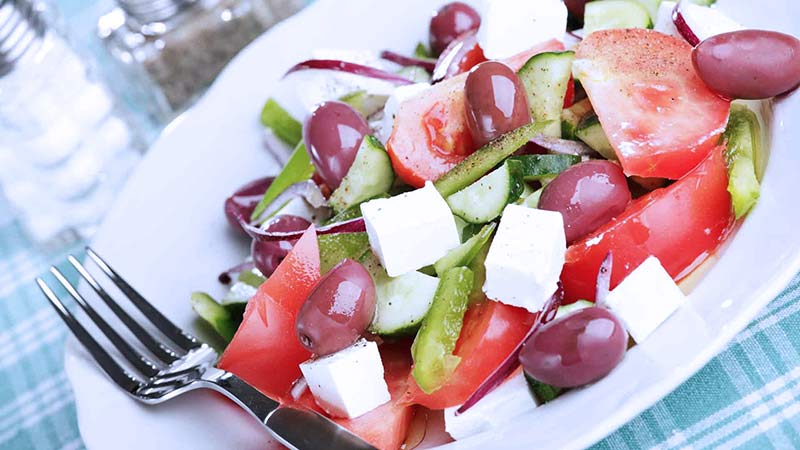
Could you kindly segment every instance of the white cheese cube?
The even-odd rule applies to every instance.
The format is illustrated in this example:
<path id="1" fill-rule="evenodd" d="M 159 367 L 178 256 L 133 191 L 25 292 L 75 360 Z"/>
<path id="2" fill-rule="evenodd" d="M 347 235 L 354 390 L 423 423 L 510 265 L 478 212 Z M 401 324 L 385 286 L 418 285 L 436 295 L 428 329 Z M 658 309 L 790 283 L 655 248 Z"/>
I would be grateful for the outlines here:
<path id="1" fill-rule="evenodd" d="M 606 300 L 607 307 L 619 317 L 635 342 L 640 343 L 644 340 L 685 302 L 686 297 L 656 257 L 651 256 L 632 272 L 613 290 L 609 294 Z"/>
<path id="2" fill-rule="evenodd" d="M 730 18 L 721 11 L 715 8 L 697 5 L 690 2 L 683 2 L 681 6 L 680 14 L 688 27 L 700 41 L 702 41 L 716 35 L 744 29 L 744 27 Z"/>
<path id="3" fill-rule="evenodd" d="M 455 415 L 458 406 L 445 409 L 444 414 L 446 431 L 452 438 L 457 440 L 466 438 L 472 435 L 480 433 L 507 423 L 513 419 L 536 408 L 537 404 L 528 386 L 522 370 L 518 369 L 514 374 L 461 415 Z"/>
<path id="4" fill-rule="evenodd" d="M 532 312 L 538 312 L 546 301 L 556 290 L 565 259 L 566 241 L 561 213 L 530 208 L 518 205 L 508 205 L 504 210 L 496 235 L 491 245 L 485 261 L 486 275 L 483 291 L 489 299 L 510 305 L 524 308 Z"/>
<path id="5" fill-rule="evenodd" d="M 396 277 L 434 263 L 451 249 L 460 245 L 459 235 L 454 218 L 446 202 L 435 188 L 431 182 L 427 182 L 425 187 L 387 199 L 376 199 L 362 204 L 361 209 L 372 249 L 385 268 L 389 276 Z"/>
<path id="6" fill-rule="evenodd" d="M 351 346 L 332 354 L 310 360 L 300 364 L 301 371 L 318 405 L 332 415 L 340 417 L 354 418 L 366 413 L 390 400 L 390 394 L 384 378 L 384 371 L 377 344 L 363 339 Z"/>
<path id="7" fill-rule="evenodd" d="M 664 0 L 660 4 L 658 10 L 657 16 L 655 21 L 654 30 L 666 34 L 682 38 L 673 21 L 673 13 L 677 2 Z"/>
<path id="8" fill-rule="evenodd" d="M 387 101 L 384 108 L 383 114 L 377 134 L 382 143 L 386 144 L 392 132 L 395 117 L 399 110 L 400 104 L 406 100 L 415 96 L 431 87 L 426 83 L 417 83 L 410 85 L 397 87 Z"/>
<path id="9" fill-rule="evenodd" d="M 487 59 L 501 59 L 510 57 L 530 49 L 536 45 L 552 39 L 561 39 L 566 31 L 567 15 L 567 8 L 561 0 L 539 0 L 535 1 L 505 0 L 486 0 L 483 5 L 481 13 L 481 24 L 477 34 L 477 39 Z"/>

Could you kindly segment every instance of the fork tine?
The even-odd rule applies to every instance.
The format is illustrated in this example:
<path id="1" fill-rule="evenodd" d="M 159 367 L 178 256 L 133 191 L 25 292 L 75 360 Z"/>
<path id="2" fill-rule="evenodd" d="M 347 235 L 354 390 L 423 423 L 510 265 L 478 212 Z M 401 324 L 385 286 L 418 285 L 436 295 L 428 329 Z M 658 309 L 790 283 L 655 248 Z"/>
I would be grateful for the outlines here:
<path id="1" fill-rule="evenodd" d="M 40 289 L 73 334 L 89 352 L 93 358 L 101 368 L 115 383 L 128 392 L 132 393 L 143 384 L 122 368 L 102 347 L 73 316 L 50 288 L 41 278 L 37 278 L 36 282 Z"/>
<path id="2" fill-rule="evenodd" d="M 202 345 L 197 339 L 185 332 L 168 319 L 122 278 L 100 257 L 94 252 L 91 248 L 87 247 L 87 254 L 98 266 L 120 289 L 143 314 L 167 337 L 184 350 L 187 351 L 198 348 Z"/>
<path id="3" fill-rule="evenodd" d="M 104 302 L 119 319 L 150 352 L 166 364 L 170 364 L 178 359 L 178 355 L 173 351 L 157 341 L 135 320 L 122 308 L 118 304 L 74 256 L 69 255 L 67 259 L 71 264 Z"/>
<path id="4" fill-rule="evenodd" d="M 56 267 L 51 267 L 50 271 L 59 282 L 75 300 L 102 332 L 122 355 L 126 359 L 133 365 L 133 367 L 148 378 L 152 378 L 160 371 L 154 364 L 138 352 L 109 325 L 84 299 Z"/>

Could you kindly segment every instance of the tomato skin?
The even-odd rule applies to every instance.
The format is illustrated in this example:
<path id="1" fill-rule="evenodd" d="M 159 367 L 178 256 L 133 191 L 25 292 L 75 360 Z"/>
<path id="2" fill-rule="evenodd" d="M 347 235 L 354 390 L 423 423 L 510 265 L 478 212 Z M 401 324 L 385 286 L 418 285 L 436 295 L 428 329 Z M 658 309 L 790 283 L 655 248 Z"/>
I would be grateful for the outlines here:
<path id="1" fill-rule="evenodd" d="M 726 125 L 731 101 L 720 97 L 709 89 L 697 74 L 692 63 L 692 47 L 682 39 L 649 30 L 637 29 L 615 29 L 592 33 L 579 44 L 576 53 L 575 68 L 599 119 L 627 175 L 654 178 L 679 179 L 700 163 L 717 144 Z"/>
<path id="2" fill-rule="evenodd" d="M 295 329 L 296 316 L 301 306 L 320 277 L 320 267 L 318 242 L 313 224 L 305 233 L 269 279 L 261 285 L 254 297 L 248 303 L 242 323 L 220 359 L 218 366 L 237 375 L 271 398 L 281 401 L 289 400 L 292 383 L 302 375 L 298 365 L 312 356 L 300 343 L 296 336 Z"/>
<path id="3" fill-rule="evenodd" d="M 565 95 L 563 106 L 564 109 L 568 108 L 574 104 L 575 98 L 575 85 L 574 80 L 571 75 L 568 82 L 567 89 Z"/>
<path id="4" fill-rule="evenodd" d="M 463 404 L 468 398 L 514 349 L 523 339 L 531 327 L 536 316 L 526 310 L 488 300 L 472 306 L 466 312 L 461 333 L 453 353 L 462 359 L 451 377 L 440 389 L 430 394 L 426 394 L 419 388 L 410 374 L 408 380 L 408 391 L 405 397 L 406 401 L 433 409 L 441 409 Z"/>
<path id="5" fill-rule="evenodd" d="M 466 122 L 466 103 L 464 89 L 467 74 L 461 74 L 438 83 L 428 90 L 413 98 L 407 100 L 399 107 L 391 136 L 387 142 L 386 147 L 396 174 L 403 182 L 417 188 L 424 186 L 425 181 L 434 181 L 451 169 L 476 150 Z M 533 55 L 544 52 L 563 50 L 563 44 L 553 39 L 529 50 L 503 61 L 516 71 Z"/>
<path id="6" fill-rule="evenodd" d="M 621 214 L 600 229 L 568 248 L 561 278 L 565 290 L 566 300 L 570 302 L 580 299 L 594 300 L 597 273 L 601 263 L 609 251 L 614 255 L 611 282 L 612 289 L 650 255 L 656 256 L 673 278 L 678 279 L 686 275 L 717 249 L 731 230 L 734 220 L 730 195 L 727 190 L 728 181 L 727 170 L 723 154 L 724 148 L 720 146 L 712 150 L 705 160 L 682 179 L 665 188 L 655 190 L 636 200 Z"/>

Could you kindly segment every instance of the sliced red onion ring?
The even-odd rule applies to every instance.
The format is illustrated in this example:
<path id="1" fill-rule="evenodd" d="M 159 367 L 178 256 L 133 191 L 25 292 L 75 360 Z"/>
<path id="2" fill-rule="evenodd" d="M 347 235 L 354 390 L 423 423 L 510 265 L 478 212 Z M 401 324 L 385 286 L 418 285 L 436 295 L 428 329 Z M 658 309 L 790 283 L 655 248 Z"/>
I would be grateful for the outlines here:
<path id="1" fill-rule="evenodd" d="M 549 300 L 545 303 L 531 328 L 524 338 L 519 342 L 512 352 L 503 361 L 483 382 L 456 412 L 455 415 L 459 415 L 467 411 L 485 396 L 507 379 L 510 374 L 514 372 L 519 364 L 519 356 L 522 350 L 523 344 L 543 325 L 551 321 L 555 318 L 558 309 L 564 298 L 564 292 L 561 284 L 559 281 L 558 289 Z"/>
<path id="2" fill-rule="evenodd" d="M 554 153 L 582 156 L 595 156 L 596 152 L 589 146 L 581 142 L 551 137 L 540 134 L 531 139 L 530 141 Z"/>
<path id="3" fill-rule="evenodd" d="M 672 18 L 674 24 L 679 32 L 690 45 L 695 46 L 701 41 L 689 26 L 684 16 L 682 8 L 683 0 L 679 0 L 676 5 L 673 11 Z"/>
<path id="4" fill-rule="evenodd" d="M 252 270 L 255 266 L 253 261 L 247 261 L 242 263 L 228 269 L 220 274 L 218 277 L 219 282 L 223 284 L 229 284 L 234 276 L 242 272 Z"/>
<path id="5" fill-rule="evenodd" d="M 613 256 L 610 250 L 602 262 L 598 271 L 596 286 L 596 293 L 595 304 L 599 306 L 604 306 L 610 291 L 611 275 L 613 267 Z"/>
<path id="6" fill-rule="evenodd" d="M 380 56 L 384 59 L 405 67 L 420 67 L 432 74 L 436 65 L 436 60 L 418 58 L 406 56 L 389 50 L 384 50 Z"/>
<path id="7" fill-rule="evenodd" d="M 317 59 L 311 59 L 299 63 L 288 70 L 284 76 L 298 71 L 307 70 L 330 70 L 343 72 L 387 81 L 399 85 L 406 85 L 413 84 L 413 81 L 399 75 L 379 69 L 355 63 L 339 60 Z"/>
<path id="8" fill-rule="evenodd" d="M 295 240 L 300 238 L 304 234 L 305 230 L 288 232 L 269 232 L 255 226 L 243 222 L 243 227 L 248 234 L 255 240 L 263 242 L 276 241 Z M 366 230 L 364 219 L 359 217 L 351 220 L 336 223 L 321 227 L 316 229 L 318 235 L 345 233 L 350 233 L 365 232 Z"/>
<path id="9" fill-rule="evenodd" d="M 690 45 L 695 46 L 701 42 L 713 36 L 720 34 L 744 29 L 741 25 L 733 20 L 717 9 L 695 4 L 690 1 L 684 0 L 680 0 L 676 5 L 672 14 L 672 19 L 678 31 Z"/>
<path id="10" fill-rule="evenodd" d="M 311 180 L 307 180 L 290 185 L 269 204 L 259 218 L 253 222 L 257 223 L 261 222 L 263 217 L 270 217 L 283 207 L 289 201 L 295 197 L 302 197 L 312 208 L 317 209 L 327 207 L 328 203 L 318 185 Z"/>

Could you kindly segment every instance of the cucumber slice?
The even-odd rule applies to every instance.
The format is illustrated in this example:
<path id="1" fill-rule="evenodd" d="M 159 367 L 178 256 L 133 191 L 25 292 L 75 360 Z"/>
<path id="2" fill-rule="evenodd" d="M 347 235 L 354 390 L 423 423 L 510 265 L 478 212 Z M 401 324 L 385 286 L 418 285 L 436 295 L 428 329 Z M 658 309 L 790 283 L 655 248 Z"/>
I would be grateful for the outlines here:
<path id="1" fill-rule="evenodd" d="M 337 234 L 318 235 L 318 241 L 320 257 L 320 271 L 323 275 L 346 258 L 359 261 L 370 248 L 367 233 L 335 233 Z"/>
<path id="2" fill-rule="evenodd" d="M 568 305 L 560 306 L 557 310 L 556 315 L 553 320 L 556 320 L 569 315 L 573 313 L 589 307 L 595 306 L 595 304 L 586 300 L 579 300 L 575 302 Z"/>
<path id="3" fill-rule="evenodd" d="M 723 139 L 727 141 L 726 159 L 729 179 L 728 190 L 731 194 L 735 214 L 737 219 L 746 215 L 759 199 L 760 193 L 760 184 L 756 174 L 755 161 L 760 152 L 761 132 L 760 124 L 757 115 L 743 104 L 733 104 L 726 130 L 723 135 Z"/>
<path id="4" fill-rule="evenodd" d="M 561 121 L 562 137 L 565 139 L 569 139 L 573 140 L 577 139 L 575 132 L 582 119 L 593 110 L 590 100 L 588 98 L 582 100 L 563 110 L 561 114 Z"/>
<path id="5" fill-rule="evenodd" d="M 582 141 L 606 159 L 616 161 L 617 157 L 613 148 L 596 115 L 592 113 L 582 120 L 575 132 L 576 137 Z"/>
<path id="6" fill-rule="evenodd" d="M 538 208 L 539 202 L 544 189 L 544 186 L 517 202 L 520 205 L 535 209 Z"/>
<path id="7" fill-rule="evenodd" d="M 442 196 L 446 198 L 465 188 L 482 177 L 538 134 L 547 126 L 548 122 L 539 123 L 535 122 L 509 132 L 480 148 L 438 179 L 434 184 Z"/>
<path id="8" fill-rule="evenodd" d="M 284 167 L 271 184 L 254 210 L 251 216 L 252 221 L 258 220 L 261 215 L 270 204 L 287 188 L 293 184 L 310 179 L 314 173 L 315 169 L 306 150 L 305 145 L 301 142 L 295 148 L 292 154 Z"/>
<path id="9" fill-rule="evenodd" d="M 394 181 L 394 174 L 389 156 L 380 141 L 373 136 L 366 136 L 362 141 L 352 165 L 343 179 L 340 185 L 331 195 L 329 203 L 336 213 L 341 212 L 379 195 L 388 192 Z"/>
<path id="10" fill-rule="evenodd" d="M 716 3 L 716 0 L 688 0 L 692 3 L 702 6 L 711 6 Z"/>
<path id="11" fill-rule="evenodd" d="M 291 147 L 296 147 L 302 139 L 302 126 L 300 122 L 296 120 L 281 106 L 273 99 L 270 98 L 265 104 L 261 112 L 260 118 L 263 125 L 268 128 L 282 141 Z"/>
<path id="12" fill-rule="evenodd" d="M 224 306 L 218 303 L 209 295 L 203 292 L 195 292 L 191 294 L 191 304 L 196 313 L 205 321 L 222 337 L 228 342 L 232 339 L 238 327 L 230 313 Z"/>
<path id="13" fill-rule="evenodd" d="M 570 51 L 540 53 L 530 58 L 517 73 L 525 88 L 533 120 L 537 122 L 551 122 L 542 131 L 544 135 L 561 138 L 561 127 L 559 122 L 569 81 L 572 74 L 572 64 L 574 60 L 574 52 Z"/>
<path id="14" fill-rule="evenodd" d="M 485 300 L 486 297 L 482 289 L 486 279 L 485 261 L 490 247 L 491 241 L 488 241 L 483 247 L 479 249 L 476 255 L 468 265 L 468 268 L 473 272 L 474 278 L 472 291 L 470 292 L 469 299 L 469 304 L 473 305 Z"/>
<path id="15" fill-rule="evenodd" d="M 650 16 L 652 22 L 655 22 L 658 15 L 658 11 L 662 0 L 635 0 L 645 8 Z M 702 0 L 700 1 L 706 1 Z"/>
<path id="16" fill-rule="evenodd" d="M 537 404 L 540 405 L 550 402 L 563 392 L 563 388 L 560 388 L 542 383 L 525 374 L 525 378 Z"/>
<path id="17" fill-rule="evenodd" d="M 517 200 L 523 191 L 522 170 L 522 163 L 515 160 L 509 159 L 499 168 L 467 187 L 448 197 L 447 202 L 453 213 L 470 223 L 479 224 L 488 222 L 500 216 L 505 206 Z"/>
<path id="18" fill-rule="evenodd" d="M 431 84 L 431 76 L 426 70 L 421 67 L 415 66 L 410 66 L 402 68 L 398 71 L 398 75 L 400 75 L 416 83 L 422 83 Z"/>
<path id="19" fill-rule="evenodd" d="M 649 13 L 647 9 L 635 0 L 603 0 L 601 1 L 592 1 L 585 4 L 584 23 L 584 28 L 586 35 L 599 30 L 622 28 L 652 28 L 653 24 Z"/>
<path id="20" fill-rule="evenodd" d="M 519 161 L 521 164 L 522 176 L 525 181 L 537 181 L 545 177 L 550 177 L 555 176 L 562 172 L 571 166 L 581 162 L 581 157 L 576 155 L 525 155 L 511 158 L 508 161 Z"/>
<path id="21" fill-rule="evenodd" d="M 434 264 L 434 268 L 439 276 L 443 275 L 449 269 L 460 266 L 468 266 L 490 239 L 497 225 L 494 223 L 490 223 L 482 227 L 480 231 L 458 247 L 451 250 Z"/>
<path id="22" fill-rule="evenodd" d="M 383 109 L 388 99 L 388 96 L 371 94 L 364 90 L 358 90 L 342 96 L 339 100 L 349 105 L 365 117 L 368 117 Z"/>
<path id="23" fill-rule="evenodd" d="M 369 329 L 372 333 L 387 337 L 399 337 L 413 334 L 419 327 L 431 306 L 435 292 L 439 283 L 439 279 L 416 271 L 407 273 L 399 277 L 392 278 L 388 276 L 378 260 L 370 251 L 362 259 L 362 263 L 371 275 L 375 283 L 376 301 L 376 312 Z"/>
<path id="24" fill-rule="evenodd" d="M 414 363 L 412 374 L 419 387 L 426 393 L 431 393 L 439 389 L 451 375 L 460 362 L 460 358 L 452 354 L 462 328 L 464 315 L 468 305 L 469 294 L 472 290 L 474 277 L 472 271 L 464 266 L 450 269 L 444 273 L 437 287 L 431 307 L 424 319 L 412 345 L 412 356 Z"/>
<path id="25" fill-rule="evenodd" d="M 414 53 L 414 57 L 424 59 L 428 59 L 435 58 L 435 56 L 431 54 L 431 52 L 428 48 L 423 42 L 419 42 L 415 48 Z"/>

